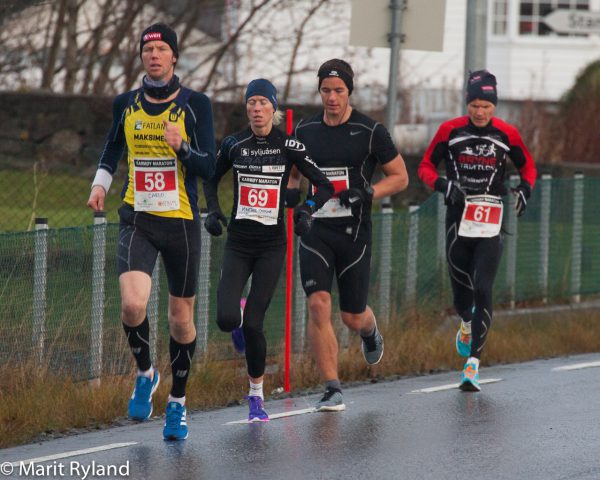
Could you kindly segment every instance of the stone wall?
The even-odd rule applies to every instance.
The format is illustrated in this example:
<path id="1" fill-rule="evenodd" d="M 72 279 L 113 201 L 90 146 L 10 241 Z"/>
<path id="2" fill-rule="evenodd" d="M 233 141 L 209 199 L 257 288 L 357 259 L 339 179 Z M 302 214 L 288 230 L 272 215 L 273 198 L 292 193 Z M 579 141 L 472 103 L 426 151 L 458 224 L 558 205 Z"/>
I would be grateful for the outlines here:
<path id="1" fill-rule="evenodd" d="M 96 168 L 97 161 L 104 144 L 105 137 L 111 123 L 112 98 L 75 95 L 62 95 L 39 92 L 28 93 L 0 92 L 0 126 L 0 168 L 15 167 L 29 168 L 36 161 L 53 170 L 63 170 L 91 178 Z M 239 130 L 247 124 L 244 104 L 214 103 L 215 128 L 217 143 L 227 134 Z M 417 179 L 417 167 L 422 155 L 404 155 L 411 181 L 408 193 L 399 196 L 396 201 L 403 204 L 413 201 L 422 201 L 429 193 Z M 573 169 L 568 165 L 544 166 L 537 168 L 542 172 L 551 173 L 555 176 L 571 176 Z M 293 107 L 296 121 L 317 111 L 317 107 Z M 600 170 L 577 166 L 579 170 L 585 170 L 586 175 L 599 176 Z M 383 116 L 382 112 L 369 112 L 371 116 L 381 121 Z"/>
<path id="2" fill-rule="evenodd" d="M 105 137 L 112 120 L 112 98 L 75 95 L 61 95 L 39 92 L 25 94 L 16 92 L 0 92 L 0 126 L 0 165 L 5 163 L 29 165 L 36 160 L 42 160 L 51 164 L 59 163 L 85 169 L 89 166 L 94 169 L 104 143 Z M 225 134 L 236 131 L 244 127 L 247 123 L 244 106 L 240 104 L 213 103 L 216 137 L 219 142 Z M 316 108 L 294 107 L 296 119 L 315 112 Z"/>

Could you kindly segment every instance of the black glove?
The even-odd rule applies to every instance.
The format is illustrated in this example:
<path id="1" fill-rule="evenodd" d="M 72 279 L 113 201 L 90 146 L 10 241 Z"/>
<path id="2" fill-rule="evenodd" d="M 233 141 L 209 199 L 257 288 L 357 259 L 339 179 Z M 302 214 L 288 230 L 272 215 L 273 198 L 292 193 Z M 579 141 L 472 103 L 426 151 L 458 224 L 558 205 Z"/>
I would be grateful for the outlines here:
<path id="1" fill-rule="evenodd" d="M 436 180 L 435 185 L 435 190 L 442 193 L 444 196 L 445 205 L 449 205 L 460 206 L 464 205 L 466 194 L 460 185 L 458 181 L 454 180 L 449 180 L 440 177 Z"/>
<path id="2" fill-rule="evenodd" d="M 288 208 L 294 208 L 300 201 L 300 189 L 296 188 L 287 188 L 285 194 L 285 207 Z"/>
<path id="3" fill-rule="evenodd" d="M 530 196 L 531 188 L 528 183 L 522 181 L 517 187 L 511 190 L 515 198 L 515 208 L 518 217 L 522 216 L 526 210 L 527 204 L 527 200 Z"/>
<path id="4" fill-rule="evenodd" d="M 373 188 L 369 186 L 364 189 L 354 187 L 344 190 L 339 193 L 339 199 L 342 206 L 347 207 L 358 206 L 364 203 L 368 202 L 372 202 L 373 192 Z"/>
<path id="5" fill-rule="evenodd" d="M 312 215 L 314 212 L 314 203 L 309 200 L 308 201 L 298 206 L 294 210 L 294 231 L 297 236 L 302 236 L 309 232 L 312 225 Z"/>
<path id="6" fill-rule="evenodd" d="M 205 220 L 204 225 L 206 230 L 213 236 L 220 236 L 223 231 L 221 223 L 225 226 L 227 226 L 227 220 L 220 209 L 209 212 Z"/>

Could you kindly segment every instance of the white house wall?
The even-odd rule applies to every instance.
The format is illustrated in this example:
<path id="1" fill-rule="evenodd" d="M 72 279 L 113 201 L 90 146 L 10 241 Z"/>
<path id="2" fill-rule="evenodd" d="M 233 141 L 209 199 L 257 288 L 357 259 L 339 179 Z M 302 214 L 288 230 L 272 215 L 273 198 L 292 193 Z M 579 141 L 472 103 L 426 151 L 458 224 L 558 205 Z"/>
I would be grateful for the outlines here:
<path id="1" fill-rule="evenodd" d="M 574 42 L 549 44 L 536 42 L 528 44 L 519 41 L 509 45 L 503 43 L 489 42 L 488 47 L 488 68 L 497 75 L 499 86 L 499 94 L 503 97 L 509 99 L 558 100 L 572 85 L 577 75 L 586 65 L 600 57 L 600 52 L 598 45 L 594 46 L 581 42 L 580 46 Z"/>
<path id="2" fill-rule="evenodd" d="M 531 36 L 522 36 L 518 34 L 519 15 L 519 0 L 509 0 L 509 22 L 507 36 L 494 36 L 491 30 L 493 0 L 489 0 L 488 17 L 488 36 L 487 59 L 488 69 L 498 77 L 500 98 L 515 100 L 524 100 L 528 99 L 556 101 L 572 86 L 578 73 L 591 62 L 600 58 L 600 35 L 592 35 L 585 37 Z M 591 0 L 589 10 L 600 11 L 600 0 Z"/>

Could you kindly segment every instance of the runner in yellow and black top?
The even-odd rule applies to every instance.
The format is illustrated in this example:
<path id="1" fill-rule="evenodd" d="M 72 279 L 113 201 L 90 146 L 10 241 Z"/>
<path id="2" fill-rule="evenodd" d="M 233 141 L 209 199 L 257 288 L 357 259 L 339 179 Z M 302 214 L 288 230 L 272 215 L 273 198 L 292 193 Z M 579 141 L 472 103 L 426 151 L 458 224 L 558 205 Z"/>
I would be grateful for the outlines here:
<path id="1" fill-rule="evenodd" d="M 185 404 L 185 389 L 196 341 L 193 313 L 200 257 L 200 234 L 197 185 L 199 177 L 206 179 L 213 175 L 215 166 L 214 139 L 211 103 L 206 96 L 181 86 L 174 70 L 178 57 L 177 34 L 165 24 L 155 24 L 143 31 L 140 42 L 140 55 L 146 72 L 141 88 L 115 97 L 113 104 L 113 120 L 93 183 L 88 205 L 96 211 L 101 211 L 119 161 L 127 148 L 128 176 L 122 192 L 123 206 L 119 209 L 120 223 L 118 250 L 118 269 L 122 302 L 121 319 L 138 368 L 135 388 L 128 407 L 129 416 L 140 421 L 149 418 L 152 412 L 152 396 L 159 383 L 159 371 L 152 366 L 149 345 L 149 325 L 146 311 L 151 289 L 151 276 L 158 254 L 162 255 L 169 286 L 169 305 L 170 349 L 173 383 L 167 406 L 167 415 L 163 434 L 166 439 L 184 439 L 188 435 Z"/>

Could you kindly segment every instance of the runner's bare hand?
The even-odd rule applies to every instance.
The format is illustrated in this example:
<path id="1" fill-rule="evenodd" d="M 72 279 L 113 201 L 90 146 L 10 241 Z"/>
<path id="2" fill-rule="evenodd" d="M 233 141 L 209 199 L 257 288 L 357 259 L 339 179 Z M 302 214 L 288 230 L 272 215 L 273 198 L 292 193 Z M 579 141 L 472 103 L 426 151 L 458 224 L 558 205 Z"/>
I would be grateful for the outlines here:
<path id="1" fill-rule="evenodd" d="M 92 188 L 87 204 L 87 206 L 97 212 L 104 210 L 104 204 L 106 193 L 103 187 L 99 185 L 92 186 Z"/>

